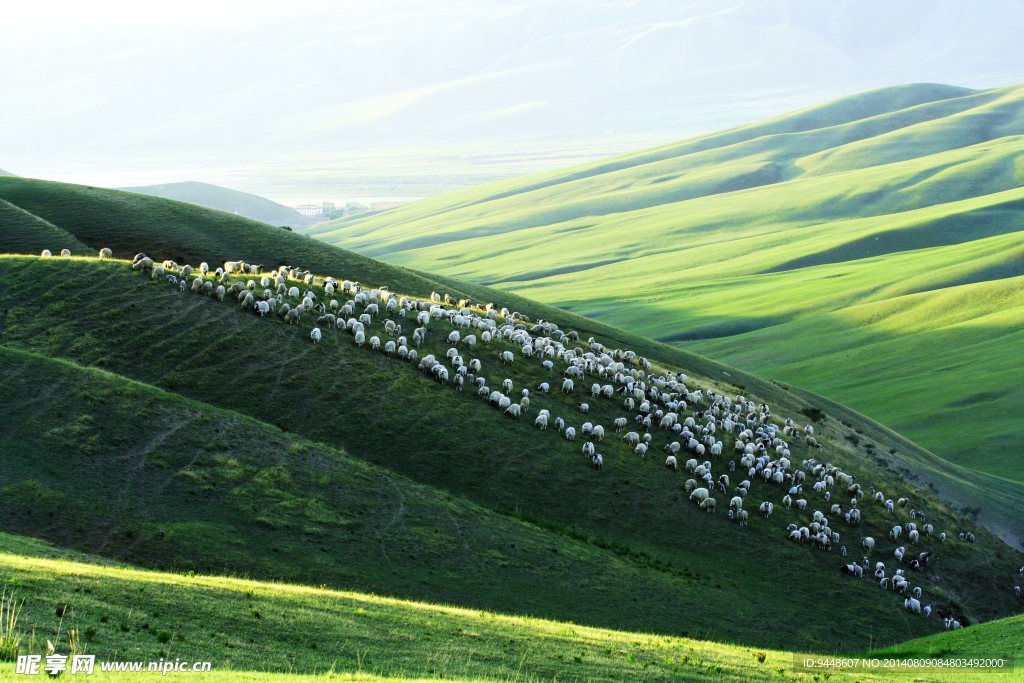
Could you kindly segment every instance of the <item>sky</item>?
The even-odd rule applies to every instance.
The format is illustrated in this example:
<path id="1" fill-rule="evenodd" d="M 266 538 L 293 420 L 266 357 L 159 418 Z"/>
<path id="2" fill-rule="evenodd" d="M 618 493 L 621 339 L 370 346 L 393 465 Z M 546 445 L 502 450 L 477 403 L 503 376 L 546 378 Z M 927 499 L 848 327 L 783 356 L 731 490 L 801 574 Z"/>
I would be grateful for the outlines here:
<path id="1" fill-rule="evenodd" d="M 197 179 L 287 199 L 414 196 L 628 150 L 739 125 L 856 92 L 900 83 L 930 81 L 980 88 L 1024 82 L 1024 9 L 1019 2 L 992 0 L 768 0 L 641 0 L 593 2 L 570 0 L 376 0 L 372 2 L 309 0 L 188 0 L 172 2 L 43 1 L 5 6 L 0 18 L 0 168 L 20 175 L 112 186 Z"/>

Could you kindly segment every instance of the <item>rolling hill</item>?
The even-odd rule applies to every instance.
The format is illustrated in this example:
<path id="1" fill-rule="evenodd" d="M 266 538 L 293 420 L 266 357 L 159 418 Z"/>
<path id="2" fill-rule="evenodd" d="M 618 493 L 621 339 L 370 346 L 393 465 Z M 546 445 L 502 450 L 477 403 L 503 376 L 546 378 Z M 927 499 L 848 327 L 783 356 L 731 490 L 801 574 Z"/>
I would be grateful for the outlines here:
<path id="1" fill-rule="evenodd" d="M 2 169 L 0 169 L 0 176 L 14 176 L 14 174 L 12 174 Z"/>
<path id="2" fill-rule="evenodd" d="M 565 622 L 520 617 L 344 591 L 233 578 L 149 571 L 60 548 L 27 538 L 0 533 L 0 569 L 17 597 L 32 593 L 18 620 L 23 630 L 61 643 L 72 628 L 88 640 L 84 648 L 101 661 L 155 661 L 164 657 L 213 662 L 212 672 L 188 677 L 200 681 L 244 680 L 289 683 L 324 679 L 325 673 L 352 674 L 365 681 L 443 679 L 466 681 L 578 679 L 602 682 L 629 679 L 672 680 L 771 681 L 788 672 L 795 674 L 793 653 L 765 648 L 754 649 L 693 638 L 593 628 Z M 903 643 L 893 651 L 914 656 L 985 651 L 1021 657 L 1020 616 Z M 857 680 L 914 681 L 920 672 L 890 672 L 880 675 L 856 673 Z M 97 669 L 97 680 L 145 680 L 145 675 L 101 674 Z M 931 681 L 961 681 L 962 672 L 928 674 Z M 1003 680 L 993 674 L 971 673 L 971 681 Z M 53 604 L 68 606 L 64 623 L 54 615 Z M 838 673 L 832 680 L 853 681 L 853 675 Z M 125 607 L 122 595 L 131 595 L 132 609 Z M 0 662 L 0 671 L 11 671 L 13 664 Z"/>
<path id="3" fill-rule="evenodd" d="M 475 281 L 552 304 L 830 397 L 882 422 L 955 464 L 1024 482 L 1024 454 L 1012 417 L 1024 410 L 1023 373 L 1016 357 L 1024 327 L 1020 295 L 1024 266 L 1024 85 L 978 91 L 933 84 L 914 84 L 852 96 L 759 123 L 565 170 L 465 189 L 364 218 L 356 217 L 318 225 L 310 233 L 328 242 L 391 262 Z"/>
<path id="4" fill-rule="evenodd" d="M 290 207 L 285 206 L 259 196 L 206 183 L 190 181 L 146 186 L 117 188 L 123 191 L 136 193 L 195 204 L 239 215 L 276 226 L 310 226 L 313 222 Z"/>
<path id="5" fill-rule="evenodd" d="M 693 634 L 746 645 L 851 652 L 940 630 L 938 619 L 905 618 L 900 597 L 840 574 L 841 555 L 786 541 L 788 523 L 808 523 L 810 512 L 781 507 L 767 520 L 755 514 L 747 527 L 697 509 L 681 486 L 690 475 L 664 469 L 661 448 L 672 436 L 655 428 L 650 457 L 640 458 L 611 431 L 612 420 L 626 412 L 619 400 L 592 398 L 580 385 L 572 395 L 537 392 L 538 384 L 561 379 L 500 340 L 477 352 L 492 388 L 504 377 L 532 392 L 531 412 L 518 421 L 502 415 L 474 392 L 440 385 L 409 362 L 353 345 L 347 332 L 327 329 L 317 347 L 309 341 L 310 316 L 297 328 L 141 275 L 121 260 L 0 256 L 0 390 L 17 419 L 3 439 L 4 529 L 153 568 L 228 573 L 387 593 L 400 597 L 661 634 Z M 423 298 L 434 290 L 508 306 L 613 346 L 632 348 L 661 367 L 687 371 L 689 386 L 768 401 L 775 416 L 814 417 L 825 453 L 794 445 L 794 459 L 821 457 L 911 505 L 951 538 L 925 537 L 915 549 L 934 549 L 937 563 L 914 576 L 937 611 L 974 623 L 1020 612 L 1007 588 L 1024 556 L 998 540 L 1020 538 L 1020 489 L 1014 484 L 950 466 L 890 431 L 828 400 L 581 317 L 487 288 L 382 263 L 272 226 L 199 207 L 126 193 L 17 179 L 0 180 L 0 198 L 57 226 L 92 251 L 111 243 L 122 257 L 138 249 L 192 263 L 242 257 L 271 267 L 287 262 Z M 531 423 L 540 407 L 578 427 L 587 419 L 607 426 L 604 468 L 597 472 L 557 430 L 539 431 Z M 861 533 L 878 538 L 877 558 L 892 558 L 887 528 L 910 520 L 907 507 L 891 514 L 865 502 L 862 525 L 833 522 L 856 558 Z M 419 353 L 444 357 L 451 325 L 434 321 Z M 782 500 L 783 486 L 756 482 L 750 501 Z M 979 535 L 973 548 L 955 538 L 968 529 Z M 498 350 L 515 351 L 513 365 L 498 365 Z M 826 505 L 820 494 L 808 492 L 812 507 Z M 590 414 L 579 415 L 578 401 L 589 400 Z M 778 586 L 815 586 L 807 593 Z M 370 330 L 384 337 L 379 317 Z"/>

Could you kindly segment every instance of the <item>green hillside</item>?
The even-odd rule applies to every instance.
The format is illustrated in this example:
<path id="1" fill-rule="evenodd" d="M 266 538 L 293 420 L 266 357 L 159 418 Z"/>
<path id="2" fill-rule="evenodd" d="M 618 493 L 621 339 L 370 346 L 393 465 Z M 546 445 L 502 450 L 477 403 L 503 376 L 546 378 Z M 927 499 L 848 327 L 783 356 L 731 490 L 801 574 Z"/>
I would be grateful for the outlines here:
<path id="1" fill-rule="evenodd" d="M 315 226 L 310 235 L 391 262 L 492 285 L 704 354 L 721 361 L 810 389 L 865 413 L 955 463 L 1021 482 L 1024 453 L 1011 418 L 1024 409 L 1020 364 L 1016 360 L 1024 318 L 1016 294 L 1024 266 L 1024 86 L 981 91 L 917 83 L 853 96 L 756 124 L 569 169 L 460 190 L 367 217 L 354 217 Z"/>
<path id="2" fill-rule="evenodd" d="M 188 181 L 145 186 L 117 188 L 124 191 L 185 202 L 232 213 L 276 226 L 309 226 L 312 222 L 290 207 L 279 204 L 263 197 L 202 182 Z"/>
<path id="3" fill-rule="evenodd" d="M 64 644 L 69 630 L 76 630 L 87 653 L 95 654 L 98 661 L 156 661 L 160 658 L 212 661 L 209 674 L 172 674 L 200 681 L 240 680 L 291 683 L 314 680 L 414 680 L 505 681 L 590 680 L 777 681 L 783 676 L 811 681 L 809 674 L 795 671 L 793 655 L 784 651 L 719 644 L 699 638 L 598 629 L 575 624 L 303 586 L 240 579 L 146 571 L 50 546 L 35 540 L 0 533 L 0 573 L 17 598 L 32 596 L 23 606 L 18 624 L 24 652 L 40 652 L 45 638 Z M 1021 627 L 1019 617 L 903 643 L 903 651 L 973 653 L 979 648 L 1022 656 L 1021 639 L 1006 637 Z M 833 674 L 830 681 L 921 681 L 916 671 L 880 676 L 858 672 Z M 146 680 L 147 674 L 101 674 L 98 664 L 94 679 L 118 681 Z M 928 674 L 929 681 L 951 681 L 964 674 Z M 1005 680 L 992 675 L 971 673 L 971 681 Z M 53 605 L 67 605 L 64 620 L 55 617 Z M 12 663 L 0 663 L 0 673 L 13 672 Z"/>
<path id="4" fill-rule="evenodd" d="M 1 511 L 4 527 L 70 547 L 156 568 L 245 575 L 420 598 L 477 608 L 569 618 L 583 623 L 627 624 L 626 611 L 650 614 L 641 624 L 664 632 L 697 619 L 685 605 L 713 580 L 654 572 L 600 548 L 488 511 L 463 499 L 415 483 L 395 473 L 236 413 L 218 409 L 107 373 L 0 347 L 0 397 L 10 419 L 0 442 Z M 581 602 L 576 595 L 582 582 L 602 600 Z"/>
<path id="5" fill-rule="evenodd" d="M 531 416 L 511 421 L 469 390 L 461 393 L 439 385 L 406 362 L 354 346 L 349 334 L 327 331 L 318 347 L 308 340 L 311 319 L 298 328 L 142 277 L 122 263 L 93 260 L 0 257 L 4 346 L 96 367 L 275 425 L 283 432 L 313 439 L 497 513 L 530 521 L 553 533 L 601 550 L 592 562 L 628 562 L 620 571 L 587 570 L 583 561 L 557 599 L 510 584 L 508 594 L 477 588 L 458 571 L 413 574 L 405 587 L 388 580 L 402 596 L 455 602 L 460 605 L 567 618 L 583 623 L 668 633 L 704 628 L 711 636 L 750 644 L 858 649 L 870 642 L 925 634 L 939 625 L 934 619 L 905 623 L 896 598 L 868 582 L 854 582 L 838 573 L 839 553 L 814 551 L 785 541 L 788 522 L 806 523 L 809 513 L 781 509 L 768 521 L 756 516 L 747 528 L 698 510 L 680 488 L 689 475 L 665 470 L 661 446 L 672 439 L 658 432 L 650 458 L 640 459 L 611 431 L 612 420 L 625 412 L 616 400 L 592 399 L 588 418 L 578 415 L 575 396 L 534 394 L 531 412 L 547 408 L 578 429 L 586 418 L 607 426 L 604 469 L 597 473 L 580 454 L 580 444 L 534 428 Z M 193 506 L 197 518 L 172 525 L 156 496 L 145 499 L 146 512 L 167 535 L 160 550 L 121 536 L 103 552 L 154 566 L 246 568 L 252 574 L 382 590 L 380 585 L 349 565 L 374 547 L 330 561 L 339 538 L 352 543 L 343 520 L 361 520 L 351 508 L 367 491 L 330 502 L 308 460 L 283 456 L 306 452 L 270 427 L 272 445 L 250 446 L 238 427 L 216 439 L 219 420 L 200 430 L 184 429 L 182 411 L 169 410 L 153 436 L 133 439 L 124 411 L 141 405 L 137 398 L 91 407 L 84 392 L 72 391 L 66 408 L 52 394 L 74 383 L 41 369 L 12 355 L 5 404 L 27 394 L 23 429 L 10 434 L 11 465 L 62 445 L 93 466 L 88 448 L 111 455 L 106 466 L 142 473 L 148 447 L 167 453 L 166 464 L 137 485 L 144 492 L 171 482 L 166 505 L 173 511 L 183 492 L 210 507 Z M 980 529 L 981 543 L 972 549 L 956 540 L 923 539 L 921 548 L 938 550 L 943 560 L 924 576 L 930 601 L 972 621 L 1004 617 L 1019 608 L 993 581 L 1010 579 L 1020 556 Z M 9 528 L 84 550 L 84 540 L 47 516 L 56 509 L 70 509 L 73 518 L 95 519 L 102 528 L 129 528 L 144 515 L 130 507 L 110 510 L 110 491 L 74 503 L 53 493 L 71 474 L 47 463 L 48 479 L 30 467 L 10 492 L 18 513 L 2 516 Z M 972 526 L 925 491 L 917 490 L 873 443 L 859 454 L 836 422 L 819 425 L 830 445 L 825 458 L 930 512 L 937 530 L 955 534 Z M 541 541 L 498 542 L 491 531 L 486 543 L 489 562 L 525 569 L 524 585 L 537 585 L 533 567 L 546 565 Z M 535 387 L 558 376 L 525 359 L 504 368 L 495 359 L 498 350 L 517 348 L 503 341 L 480 353 L 492 387 L 508 376 L 516 387 Z M 865 510 L 863 523 L 855 528 L 835 521 L 854 548 L 859 533 L 875 536 L 879 557 L 889 557 L 896 545 L 884 538 L 890 525 L 910 520 L 906 509 L 889 515 L 876 506 Z M 821 595 L 834 596 L 823 613 L 772 589 L 780 582 L 814 581 Z M 404 549 L 424 572 L 443 545 L 412 549 L 415 531 Z M 433 331 L 419 352 L 444 357 L 449 325 Z M 755 483 L 751 507 L 766 499 L 781 503 L 781 486 Z M 770 620 L 782 617 L 802 623 L 799 635 L 773 631 Z M 619 595 L 595 575 L 610 576 L 633 572 Z M 549 571 L 566 571 L 562 558 L 575 552 L 551 546 Z M 456 565 L 491 582 L 492 576 L 448 551 Z M 325 497 L 324 523 L 309 514 L 310 499 Z M 304 559 L 320 545 L 329 548 L 323 564 Z M 231 559 L 254 552 L 269 558 L 245 565 Z M 141 411 L 133 428 L 149 435 L 149 416 Z M 450 522 L 469 546 L 470 523 Z M 394 515 L 395 497 L 374 494 L 389 501 L 382 516 Z M 247 519 L 267 529 L 241 534 Z M 424 503 L 425 528 L 439 519 Z M 39 413 L 41 405 L 53 405 L 48 422 Z M 639 606 L 637 591 L 650 596 L 647 607 Z M 225 483 L 233 485 L 229 499 L 220 500 Z M 328 480 L 346 479 L 341 466 Z M 579 595 L 598 595 L 596 607 Z M 860 624 L 852 634 L 838 625 Z M 735 621 L 738 600 L 745 618 Z M 116 498 L 127 496 L 119 481 Z M 722 435 L 731 454 L 731 436 Z"/>
<path id="6" fill-rule="evenodd" d="M 663 634 L 691 634 L 745 644 L 848 652 L 936 631 L 941 621 L 905 617 L 900 597 L 840 574 L 841 555 L 785 541 L 787 523 L 808 524 L 811 509 L 826 505 L 815 493 L 806 512 L 781 509 L 783 486 L 755 481 L 747 510 L 766 499 L 778 503 L 770 520 L 753 514 L 748 528 L 727 520 L 723 494 L 716 515 L 700 512 L 680 487 L 690 475 L 663 468 L 668 432 L 653 429 L 652 453 L 642 460 L 611 431 L 612 420 L 627 414 L 620 400 L 591 399 L 583 381 L 570 396 L 557 391 L 560 378 L 507 342 L 496 341 L 476 352 L 493 389 L 506 377 L 533 392 L 530 413 L 517 421 L 503 415 L 474 393 L 439 385 L 407 362 L 353 345 L 349 334 L 326 329 L 318 347 L 309 342 L 310 315 L 297 327 L 153 280 L 117 260 L 0 256 L 0 341 L 5 358 L 0 386 L 22 425 L 4 443 L 5 529 L 151 567 L 237 572 L 358 590 L 388 591 L 409 598 Z M 876 556 L 889 560 L 895 545 L 884 538 L 890 525 L 909 521 L 908 508 L 923 509 L 948 542 L 924 537 L 917 548 L 936 550 L 936 564 L 914 577 L 938 612 L 981 622 L 1020 612 L 1006 587 L 1024 558 L 974 521 L 1015 544 L 1020 537 L 1020 485 L 952 467 L 888 430 L 828 400 L 590 320 L 494 290 L 384 264 L 288 231 L 199 207 L 118 192 L 16 179 L 0 182 L 4 200 L 56 224 L 93 250 L 120 242 L 120 252 L 185 257 L 193 263 L 238 257 L 272 266 L 285 262 L 422 297 L 435 290 L 504 305 L 649 357 L 660 367 L 687 371 L 688 385 L 769 402 L 776 421 L 814 415 L 825 453 L 795 447 L 794 458 L 824 458 L 911 505 L 892 514 L 866 503 L 861 526 L 833 521 L 855 559 L 860 533 L 877 538 Z M 573 442 L 531 424 L 541 407 L 579 429 L 585 419 L 605 425 L 604 468 L 598 472 L 580 454 L 582 437 Z M 367 498 L 378 500 L 387 520 L 400 491 L 409 501 L 383 540 L 403 549 L 374 557 L 374 527 L 359 525 Z M 451 325 L 434 321 L 420 353 L 444 357 Z M 397 485 L 348 483 L 360 473 L 383 473 Z M 49 519 L 67 508 L 85 533 Z M 779 586 L 815 585 L 813 596 L 778 590 Z M 973 548 L 955 539 L 965 529 L 979 535 Z M 498 365 L 498 350 L 514 351 L 512 366 Z M 508 572 L 507 591 L 484 586 Z M 535 392 L 542 380 L 556 384 L 549 396 Z M 592 405 L 586 418 L 575 407 L 583 399 Z M 119 530 L 106 536 L 87 533 L 93 527 Z M 130 230 L 137 247 L 129 249 L 121 232 Z M 537 584 L 552 586 L 553 598 L 537 592 Z M 385 336 L 378 316 L 370 333 Z M 731 436 L 723 435 L 725 453 L 733 453 Z M 800 628 L 780 631 L 779 619 Z"/>

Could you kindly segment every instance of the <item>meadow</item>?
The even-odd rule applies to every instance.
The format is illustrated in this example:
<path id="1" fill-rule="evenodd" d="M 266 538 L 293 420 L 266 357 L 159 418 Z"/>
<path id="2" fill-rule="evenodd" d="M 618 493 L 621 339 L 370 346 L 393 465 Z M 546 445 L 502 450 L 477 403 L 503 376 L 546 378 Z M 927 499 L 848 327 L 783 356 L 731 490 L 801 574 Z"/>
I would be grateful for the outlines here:
<path id="1" fill-rule="evenodd" d="M 95 654 L 98 661 L 211 661 L 211 673 L 170 675 L 205 682 L 235 680 L 286 683 L 315 680 L 396 681 L 433 680 L 484 681 L 620 681 L 624 680 L 743 681 L 959 681 L 964 674 L 840 672 L 824 677 L 795 666 L 793 652 L 716 643 L 701 638 L 601 629 L 575 624 L 279 582 L 269 583 L 242 578 L 150 571 L 59 548 L 28 538 L 0 533 L 0 575 L 8 592 L 21 606 L 17 627 L 27 652 L 41 652 L 47 639 L 67 654 L 69 632 L 78 638 L 77 652 Z M 1021 616 L 904 643 L 898 653 L 910 656 L 987 652 L 1022 657 Z M 147 680 L 147 674 L 97 673 L 91 678 L 115 681 Z M 1020 677 L 971 672 L 970 679 L 981 682 L 1009 680 Z M 13 672 L 13 663 L 0 663 L 0 674 Z M 55 606 L 66 608 L 62 617 L 55 616 Z M 892 654 L 882 649 L 873 656 Z"/>

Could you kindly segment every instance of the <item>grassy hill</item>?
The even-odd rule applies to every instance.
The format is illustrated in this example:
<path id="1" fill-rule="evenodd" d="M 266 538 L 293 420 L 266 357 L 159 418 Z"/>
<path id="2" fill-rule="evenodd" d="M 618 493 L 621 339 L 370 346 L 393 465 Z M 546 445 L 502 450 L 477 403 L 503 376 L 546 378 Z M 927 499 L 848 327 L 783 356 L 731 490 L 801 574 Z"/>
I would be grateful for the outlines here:
<path id="1" fill-rule="evenodd" d="M 607 322 L 824 395 L 879 420 L 951 462 L 1022 482 L 1024 454 L 1011 417 L 1024 409 L 1021 367 L 1016 361 L 1024 320 L 1018 296 L 1024 263 L 1024 86 L 978 91 L 932 84 L 915 84 L 856 95 L 759 123 L 559 171 L 469 188 L 366 217 L 354 217 L 315 226 L 310 235 L 387 261 L 492 285 Z"/>
<path id="2" fill-rule="evenodd" d="M 36 397 L 18 412 L 27 427 L 6 443 L 12 475 L 26 484 L 3 528 L 95 551 L 100 539 L 72 535 L 46 518 L 74 502 L 74 514 L 122 530 L 149 518 L 164 535 L 163 545 L 117 537 L 101 552 L 149 566 L 238 571 L 243 540 L 255 575 L 377 591 L 382 582 L 409 597 L 519 613 L 542 614 L 596 625 L 672 634 L 682 632 L 744 643 L 848 651 L 932 632 L 939 622 L 904 618 L 899 597 L 838 574 L 839 553 L 815 551 L 785 541 L 785 524 L 809 522 L 809 513 L 785 510 L 741 528 L 720 513 L 699 513 L 680 487 L 688 476 L 662 467 L 667 432 L 655 430 L 652 454 L 642 460 L 611 434 L 600 446 L 606 466 L 596 473 L 580 455 L 580 444 L 532 427 L 532 416 L 543 406 L 578 428 L 587 419 L 606 425 L 625 413 L 620 401 L 592 400 L 589 418 L 576 411 L 582 393 L 537 395 L 526 420 L 510 420 L 473 394 L 440 386 L 405 362 L 353 346 L 348 335 L 328 330 L 317 348 L 309 342 L 310 317 L 298 328 L 150 280 L 117 261 L 7 256 L 0 259 L 0 345 L 27 360 L 4 364 L 12 394 Z M 1019 539 L 1021 495 L 1016 484 L 947 466 L 935 456 L 846 408 L 790 386 L 768 381 L 588 319 L 486 288 L 384 264 L 294 233 L 199 207 L 111 191 L 15 180 L 0 182 L 4 199 L 53 220 L 93 251 L 108 244 L 191 261 L 244 258 L 270 266 L 286 262 L 420 296 L 436 289 L 508 306 L 618 347 L 632 348 L 665 366 L 688 371 L 691 385 L 768 400 L 779 417 L 825 411 L 816 427 L 827 445 L 824 455 L 797 450 L 794 457 L 820 456 L 928 512 L 938 531 L 977 530 L 978 546 L 924 539 L 941 560 L 918 579 L 936 609 L 978 622 L 1018 612 L 1006 585 L 1024 558 L 972 522 L 973 517 L 1006 539 Z M 411 521 L 407 557 L 399 556 L 392 570 L 409 576 L 396 582 L 359 566 L 374 546 L 366 529 L 354 535 L 352 556 L 319 541 L 318 527 L 337 540 L 343 532 L 307 516 L 321 483 L 307 472 L 324 461 L 336 472 L 375 471 L 423 488 L 421 511 L 435 518 L 449 495 L 469 519 L 475 509 L 565 545 L 504 541 L 498 525 L 472 543 L 466 566 L 439 577 L 423 571 L 450 540 L 451 532 L 428 544 Z M 187 496 L 189 517 L 157 495 L 133 508 L 99 504 L 98 500 L 132 500 L 125 481 L 93 499 L 85 493 L 51 498 L 56 482 L 73 475 L 99 482 L 127 455 L 140 482 Z M 517 348 L 498 341 L 478 352 L 492 387 L 508 376 L 518 390 L 560 377 L 521 357 L 509 368 L 497 365 L 497 350 Z M 851 550 L 862 533 L 878 538 L 877 557 L 890 558 L 894 545 L 882 539 L 891 524 L 908 521 L 907 509 L 888 516 L 872 506 L 858 528 L 834 522 Z M 327 496 L 328 519 L 358 520 L 362 498 L 381 495 L 372 487 L 356 487 L 351 495 Z M 508 592 L 485 590 L 464 575 L 493 563 L 511 567 Z M 516 587 L 560 571 L 569 575 L 553 600 Z M 217 428 L 226 423 L 241 425 L 217 440 L 202 424 L 173 429 L 186 413 L 201 412 Z M 80 475 L 26 454 L 57 449 L 89 468 Z M 436 322 L 420 352 L 443 356 L 450 327 Z M 288 486 L 256 475 L 277 465 L 299 468 Z M 215 491 L 237 476 L 257 504 Z M 779 486 L 755 483 L 751 501 L 782 500 Z M 153 419 L 168 443 L 131 437 Z M 167 412 L 132 418 L 133 405 L 168 405 Z M 168 468 L 149 471 L 148 449 L 165 454 Z M 780 586 L 815 585 L 814 596 L 778 590 Z M 131 386 L 138 397 L 128 400 L 103 385 Z M 627 575 L 619 594 L 599 577 Z M 796 632 L 776 629 L 778 620 L 800 625 Z M 131 228 L 137 247 L 128 247 L 121 233 Z M 825 502 L 811 495 L 811 509 Z"/>
<path id="3" fill-rule="evenodd" d="M 791 652 L 720 644 L 699 638 L 599 629 L 568 623 L 389 598 L 368 594 L 243 579 L 148 571 L 51 546 L 32 539 L 0 533 L 0 572 L 9 591 L 26 600 L 19 621 L 23 652 L 42 652 L 44 638 L 64 644 L 69 630 L 76 630 L 86 651 L 101 661 L 155 661 L 161 658 L 212 661 L 212 673 L 188 676 L 199 681 L 247 680 L 289 683 L 317 679 L 396 680 L 449 679 L 465 681 L 624 680 L 742 681 L 811 680 L 809 673 L 796 670 Z M 902 643 L 896 652 L 916 654 L 996 652 L 1023 656 L 1019 617 Z M 849 672 L 830 675 L 830 681 L 921 681 L 920 672 L 872 674 Z M 97 669 L 96 680 L 143 680 L 147 674 L 101 674 Z M 959 681 L 962 672 L 927 674 L 930 681 Z M 1006 680 L 995 675 L 971 673 L 971 681 Z M 63 620 L 55 616 L 54 605 L 67 605 Z M 12 663 L 0 663 L 0 672 L 14 671 Z"/>
<path id="4" fill-rule="evenodd" d="M 575 409 L 579 396 L 533 394 L 532 414 L 545 407 L 577 428 L 587 419 L 608 426 L 604 470 L 596 473 L 580 455 L 580 444 L 532 427 L 532 417 L 510 421 L 474 393 L 440 386 L 408 363 L 353 345 L 348 334 L 328 331 L 316 348 L 308 340 L 310 320 L 298 329 L 141 276 L 120 262 L 4 256 L 0 261 L 4 347 L 93 366 L 277 426 L 281 431 L 323 443 L 499 514 L 531 522 L 550 532 L 601 550 L 598 559 L 627 561 L 622 594 L 595 577 L 618 574 L 579 567 L 556 600 L 509 584 L 510 593 L 476 589 L 455 570 L 424 576 L 390 566 L 410 579 L 404 587 L 387 580 L 401 595 L 547 616 L 568 615 L 576 622 L 668 633 L 704 629 L 710 636 L 747 643 L 859 649 L 867 642 L 922 635 L 937 627 L 936 620 L 905 621 L 895 596 L 838 574 L 839 553 L 815 551 L 784 541 L 788 522 L 806 523 L 810 513 L 784 510 L 741 529 L 723 515 L 697 511 L 681 488 L 688 475 L 664 470 L 661 446 L 672 439 L 658 431 L 650 458 L 640 459 L 610 431 L 613 419 L 625 413 L 619 402 L 596 398 L 586 419 Z M 330 536 L 345 531 L 248 500 L 280 501 L 284 509 L 307 510 L 309 500 L 321 496 L 310 460 L 284 457 L 294 449 L 277 429 L 267 428 L 280 445 L 250 447 L 238 428 L 216 439 L 217 422 L 194 435 L 175 409 L 156 423 L 156 436 L 132 438 L 96 424 L 132 425 L 114 404 L 90 406 L 83 392 L 73 392 L 66 408 L 53 395 L 73 382 L 10 359 L 7 403 L 26 393 L 25 428 L 9 435 L 10 465 L 27 459 L 28 471 L 15 472 L 28 491 L 22 501 L 10 490 L 16 514 L 3 516 L 8 528 L 83 549 L 84 540 L 47 516 L 55 509 L 106 511 L 95 519 L 101 528 L 129 528 L 149 514 L 167 537 L 157 549 L 118 536 L 104 552 L 154 566 L 239 569 L 238 552 L 269 556 L 245 566 L 256 576 L 289 578 L 365 588 L 366 574 L 349 566 L 374 553 L 374 545 L 333 565 Z M 935 549 L 943 559 L 923 576 L 929 601 L 973 621 L 1006 616 L 1018 609 L 1005 588 L 1022 556 L 979 529 L 982 542 L 972 550 L 958 541 L 923 540 L 921 547 Z M 47 464 L 49 479 L 37 474 L 31 452 L 52 452 L 58 443 L 89 462 L 90 439 L 108 457 L 106 466 L 142 473 L 150 447 L 169 456 L 140 491 L 172 481 L 166 504 L 173 510 L 184 489 L 189 500 L 214 499 L 207 508 L 195 506 L 195 518 L 173 525 L 157 498 L 146 499 L 144 512 L 100 503 L 124 495 L 123 484 L 74 504 L 50 493 L 70 475 Z M 930 512 L 938 530 L 954 534 L 972 525 L 925 490 L 916 489 L 887 457 L 836 422 L 820 425 L 830 443 L 825 458 Z M 493 356 L 512 345 L 495 341 L 481 356 L 491 387 L 507 376 L 520 388 L 558 379 L 533 360 L 500 367 Z M 884 538 L 890 524 L 909 520 L 906 509 L 890 516 L 874 506 L 856 529 L 835 521 L 851 548 L 862 533 L 878 538 L 877 557 L 889 558 L 895 545 Z M 489 536 L 484 555 L 526 570 L 526 584 L 545 560 L 522 551 L 545 547 L 537 541 L 500 542 Z M 780 580 L 795 585 L 812 580 L 819 596 L 832 596 L 823 612 L 774 589 Z M 357 492 L 328 506 L 325 519 L 361 520 L 347 505 L 369 494 Z M 781 486 L 755 483 L 749 508 L 766 499 L 781 503 Z M 419 352 L 444 357 L 447 330 L 434 329 Z M 252 478 L 244 497 L 218 501 L 226 485 Z M 780 617 L 802 624 L 798 635 L 773 631 L 771 622 Z M 404 550 L 429 567 L 439 547 Z M 231 553 L 239 528 L 266 526 Z M 304 560 L 320 546 L 329 548 L 323 563 Z M 144 412 L 135 424 L 136 432 L 153 434 Z M 49 423 L 39 415 L 40 405 L 54 404 Z M 548 569 L 564 572 L 564 549 Z M 182 430 L 182 445 L 159 438 Z M 295 486 L 278 495 L 278 477 Z M 243 507 L 224 529 L 232 505 Z M 640 589 L 637 581 L 651 581 L 662 588 Z M 647 607 L 640 606 L 638 592 L 651 597 Z M 427 509 L 425 527 L 439 519 Z M 394 516 L 395 496 L 385 497 Z M 744 619 L 733 620 L 740 602 Z M 839 625 L 860 624 L 852 633 Z"/>
<path id="5" fill-rule="evenodd" d="M 190 203 L 239 215 L 276 226 L 309 226 L 312 222 L 291 208 L 259 196 L 206 183 L 190 181 L 145 186 L 118 188 L 124 191 Z"/>

